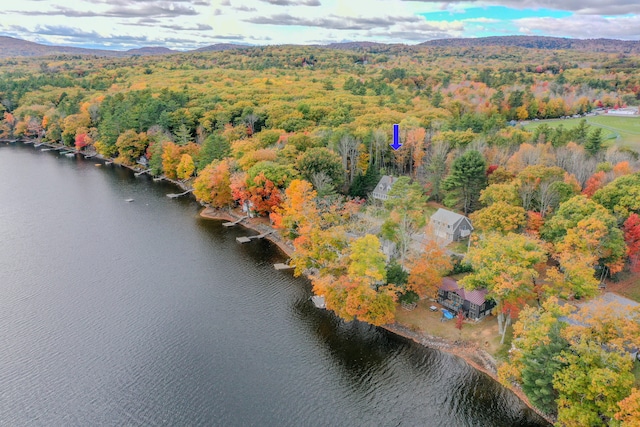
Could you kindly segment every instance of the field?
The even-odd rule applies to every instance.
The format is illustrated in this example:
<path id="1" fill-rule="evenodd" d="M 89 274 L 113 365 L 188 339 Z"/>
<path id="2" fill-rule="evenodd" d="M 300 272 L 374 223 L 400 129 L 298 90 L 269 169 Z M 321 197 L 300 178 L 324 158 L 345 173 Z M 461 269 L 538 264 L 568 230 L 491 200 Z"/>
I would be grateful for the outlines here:
<path id="1" fill-rule="evenodd" d="M 640 148 L 640 117 L 623 117 L 615 116 L 601 115 L 597 116 L 586 117 L 587 123 L 592 126 L 603 128 L 603 136 L 607 144 L 613 143 L 619 146 L 625 146 L 631 148 Z M 524 127 L 527 130 L 531 131 L 542 124 L 546 124 L 553 128 L 557 127 L 561 125 L 568 129 L 576 127 L 583 118 L 571 118 L 567 119 L 548 120 L 532 122 L 527 123 Z"/>

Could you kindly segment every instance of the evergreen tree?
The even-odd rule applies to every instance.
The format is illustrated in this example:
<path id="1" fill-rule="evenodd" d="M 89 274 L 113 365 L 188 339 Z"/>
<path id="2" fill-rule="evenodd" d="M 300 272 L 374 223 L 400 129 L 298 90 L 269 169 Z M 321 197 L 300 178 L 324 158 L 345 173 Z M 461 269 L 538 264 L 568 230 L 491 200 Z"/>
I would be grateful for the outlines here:
<path id="1" fill-rule="evenodd" d="M 190 131 L 184 123 L 183 122 L 175 132 L 176 142 L 177 144 L 182 146 L 186 145 L 193 140 L 192 136 Z"/>
<path id="2" fill-rule="evenodd" d="M 199 153 L 197 162 L 198 170 L 201 170 L 213 161 L 216 160 L 221 160 L 228 156 L 230 152 L 230 145 L 227 139 L 217 134 L 210 134 L 205 140 Z"/>
<path id="3" fill-rule="evenodd" d="M 547 414 L 557 414 L 557 406 L 556 401 L 558 394 L 553 387 L 553 380 L 555 373 L 564 368 L 566 364 L 560 361 L 558 357 L 562 352 L 568 348 L 568 342 L 560 336 L 560 323 L 555 323 L 549 334 L 550 342 L 545 345 L 540 345 L 528 353 L 524 354 L 523 360 L 522 379 L 522 384 L 523 390 L 533 405 Z"/>
<path id="4" fill-rule="evenodd" d="M 480 193 L 487 185 L 487 179 L 486 172 L 487 166 L 484 158 L 477 150 L 470 150 L 465 153 L 454 161 L 450 173 L 442 184 L 443 189 L 449 192 L 445 198 L 445 204 L 452 207 L 459 207 L 466 215 L 477 207 Z"/>
<path id="5" fill-rule="evenodd" d="M 589 135 L 586 142 L 584 146 L 587 151 L 592 155 L 595 155 L 601 150 L 603 141 L 602 134 L 602 128 L 595 128 Z"/>

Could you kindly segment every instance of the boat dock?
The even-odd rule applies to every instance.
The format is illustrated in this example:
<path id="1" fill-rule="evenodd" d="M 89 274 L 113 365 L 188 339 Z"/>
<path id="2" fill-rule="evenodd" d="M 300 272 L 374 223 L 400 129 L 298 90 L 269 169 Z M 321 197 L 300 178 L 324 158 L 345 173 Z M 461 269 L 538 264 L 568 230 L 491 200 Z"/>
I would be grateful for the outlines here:
<path id="1" fill-rule="evenodd" d="M 232 222 L 226 222 L 222 224 L 225 227 L 230 227 L 234 226 L 238 224 L 245 219 L 249 217 L 248 216 L 244 216 Z"/>
<path id="2" fill-rule="evenodd" d="M 237 242 L 242 244 L 247 243 L 248 243 L 252 240 L 256 239 L 261 239 L 272 233 L 272 231 L 269 231 L 259 235 L 249 236 L 244 236 L 238 237 L 236 238 Z"/>
<path id="3" fill-rule="evenodd" d="M 172 193 L 165 195 L 168 197 L 174 199 L 172 198 L 177 198 L 193 192 L 193 189 L 189 189 L 181 193 Z"/>
<path id="4" fill-rule="evenodd" d="M 289 270 L 294 268 L 294 267 L 286 263 L 277 263 L 273 265 L 276 270 Z"/>
<path id="5" fill-rule="evenodd" d="M 147 169 L 139 172 L 134 173 L 134 176 L 137 177 L 142 175 L 143 174 L 147 173 L 151 171 L 151 169 Z"/>

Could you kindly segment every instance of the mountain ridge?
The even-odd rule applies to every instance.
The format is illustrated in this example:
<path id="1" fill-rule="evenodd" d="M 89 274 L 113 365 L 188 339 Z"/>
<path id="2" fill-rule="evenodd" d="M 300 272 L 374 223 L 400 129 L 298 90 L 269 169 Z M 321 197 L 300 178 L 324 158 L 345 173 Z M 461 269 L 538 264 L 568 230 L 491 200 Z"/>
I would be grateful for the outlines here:
<path id="1" fill-rule="evenodd" d="M 634 54 L 640 54 L 640 41 L 633 41 L 601 38 L 593 39 L 577 39 L 542 36 L 493 36 L 477 38 L 451 38 L 430 40 L 416 45 L 407 45 L 395 43 L 384 43 L 365 41 L 350 41 L 337 43 L 305 45 L 305 46 L 340 50 L 365 51 L 385 51 L 399 46 L 408 49 L 418 49 L 426 47 L 453 48 L 468 48 L 490 46 L 515 47 L 531 49 L 558 50 L 570 50 Z M 235 49 L 251 48 L 257 46 L 227 43 L 220 43 L 185 51 L 180 51 L 160 46 L 148 46 L 126 50 L 95 49 L 66 46 L 46 45 L 6 36 L 0 36 L 0 58 L 17 57 L 39 57 L 60 54 L 85 55 L 108 57 L 114 57 L 162 55 L 197 52 L 221 51 Z"/>

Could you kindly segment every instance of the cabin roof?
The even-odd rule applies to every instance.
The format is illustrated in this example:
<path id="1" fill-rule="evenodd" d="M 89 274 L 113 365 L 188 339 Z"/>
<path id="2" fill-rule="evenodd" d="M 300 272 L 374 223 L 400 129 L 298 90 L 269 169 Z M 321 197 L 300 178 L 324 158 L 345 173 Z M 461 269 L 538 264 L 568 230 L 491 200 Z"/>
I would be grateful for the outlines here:
<path id="1" fill-rule="evenodd" d="M 486 294 L 488 293 L 487 289 L 466 290 L 458 285 L 457 281 L 448 277 L 442 278 L 442 286 L 439 288 L 445 291 L 453 291 L 465 300 L 477 305 L 480 306 L 486 301 Z"/>

